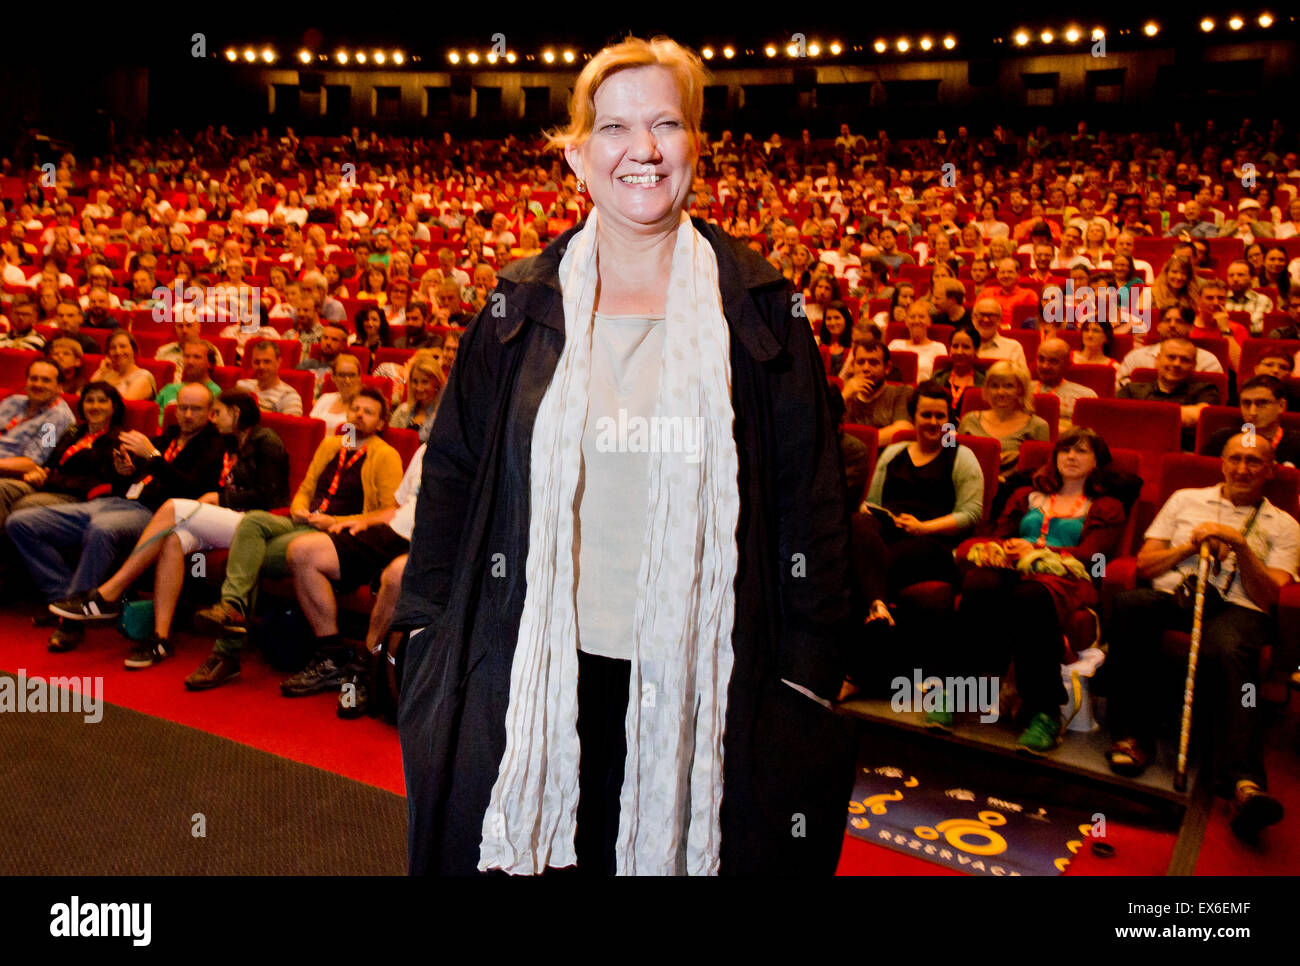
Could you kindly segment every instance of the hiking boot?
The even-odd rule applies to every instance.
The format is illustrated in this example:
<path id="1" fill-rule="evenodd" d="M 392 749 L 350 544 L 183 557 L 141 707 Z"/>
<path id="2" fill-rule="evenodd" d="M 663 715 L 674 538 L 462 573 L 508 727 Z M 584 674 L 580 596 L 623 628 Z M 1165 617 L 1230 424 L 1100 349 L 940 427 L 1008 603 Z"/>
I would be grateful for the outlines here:
<path id="1" fill-rule="evenodd" d="M 370 693 L 370 676 L 369 669 L 357 659 L 347 667 L 341 682 L 341 687 L 337 705 L 337 716 L 343 719 L 353 719 L 361 717 L 368 713 Z"/>
<path id="2" fill-rule="evenodd" d="M 1235 835 L 1248 841 L 1256 839 L 1262 829 L 1281 820 L 1284 812 L 1282 804 L 1278 800 L 1261 789 L 1256 783 L 1249 781 L 1239 781 L 1237 785 L 1231 807 L 1230 826 Z"/>
<path id="3" fill-rule="evenodd" d="M 61 620 L 50 638 L 48 644 L 48 651 L 59 653 L 70 651 L 76 648 L 84 639 L 84 629 L 78 624 Z"/>
<path id="4" fill-rule="evenodd" d="M 168 640 L 160 637 L 156 634 L 152 634 L 148 640 L 137 643 L 124 661 L 125 668 L 130 670 L 148 668 L 171 656 L 173 650 Z"/>
<path id="5" fill-rule="evenodd" d="M 213 652 L 201 666 L 185 679 L 185 687 L 190 690 L 204 690 L 217 687 L 239 676 L 240 672 L 240 665 L 238 660 L 225 655 Z"/>
<path id="6" fill-rule="evenodd" d="M 1033 716 L 1028 726 L 1019 737 L 1017 744 L 1018 749 L 1033 754 L 1044 754 L 1060 745 L 1062 728 L 1059 720 L 1044 712 L 1039 712 Z"/>
<path id="7" fill-rule="evenodd" d="M 339 688 L 347 672 L 347 668 L 339 664 L 331 657 L 317 654 L 303 670 L 283 681 L 281 685 L 282 694 L 288 697 L 307 696 L 334 690 Z"/>
<path id="8" fill-rule="evenodd" d="M 50 604 L 48 609 L 51 613 L 72 621 L 91 621 L 110 620 L 118 617 L 121 613 L 121 601 L 106 601 L 95 589 L 75 594 Z"/>
<path id="9" fill-rule="evenodd" d="M 194 615 L 194 622 L 197 629 L 204 633 L 220 636 L 225 635 L 242 636 L 247 634 L 247 618 L 241 609 L 230 601 L 222 600 L 216 604 L 198 611 Z"/>

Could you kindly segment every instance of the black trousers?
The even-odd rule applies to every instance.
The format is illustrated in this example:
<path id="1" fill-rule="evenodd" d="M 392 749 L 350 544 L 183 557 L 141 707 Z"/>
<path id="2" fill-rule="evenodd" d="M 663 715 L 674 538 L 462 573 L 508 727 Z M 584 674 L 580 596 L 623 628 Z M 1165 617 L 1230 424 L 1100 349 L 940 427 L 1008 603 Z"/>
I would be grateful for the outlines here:
<path id="1" fill-rule="evenodd" d="M 1212 615 L 1208 603 L 1203 619 L 1193 710 L 1195 734 L 1212 736 L 1214 774 L 1219 793 L 1228 793 L 1238 780 L 1251 780 L 1266 788 L 1263 758 L 1263 732 L 1258 695 L 1258 673 L 1261 647 L 1273 636 L 1274 621 L 1267 614 L 1228 603 Z M 1192 613 L 1177 606 L 1172 594 L 1148 589 L 1135 589 L 1120 594 L 1115 599 L 1109 631 L 1110 648 L 1107 674 L 1110 690 L 1108 709 L 1111 737 L 1117 739 L 1132 737 L 1151 745 L 1160 725 L 1160 709 L 1167 706 L 1164 696 L 1152 693 L 1153 682 L 1161 681 L 1161 638 L 1165 630 L 1191 631 Z M 1255 702 L 1244 701 L 1246 684 L 1254 685 Z"/>
<path id="2" fill-rule="evenodd" d="M 626 755 L 626 716 L 630 682 L 630 661 L 603 657 L 579 651 L 578 710 L 577 728 L 580 742 L 579 792 L 575 838 L 578 873 L 590 875 L 614 875 L 616 870 L 616 848 L 620 814 L 620 798 Z"/>
<path id="3" fill-rule="evenodd" d="M 1056 719 L 1066 698 L 1060 669 L 1064 636 L 1052 594 L 1038 582 L 1008 568 L 970 568 L 964 576 L 957 621 L 968 649 L 967 654 L 957 655 L 955 673 L 1001 675 L 1014 661 L 1016 688 L 1022 702 L 1021 719 L 1026 725 L 1035 713 L 1045 713 Z M 940 676 L 946 676 L 947 669 L 939 669 Z"/>

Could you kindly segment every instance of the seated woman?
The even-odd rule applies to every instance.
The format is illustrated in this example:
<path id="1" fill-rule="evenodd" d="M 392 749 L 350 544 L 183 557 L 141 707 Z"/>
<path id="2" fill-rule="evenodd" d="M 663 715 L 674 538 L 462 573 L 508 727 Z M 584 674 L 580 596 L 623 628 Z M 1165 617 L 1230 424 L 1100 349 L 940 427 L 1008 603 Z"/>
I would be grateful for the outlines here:
<path id="1" fill-rule="evenodd" d="M 832 275 L 827 271 L 814 277 L 809 297 L 805 302 L 804 310 L 810 325 L 816 330 L 824 318 L 824 312 L 836 298 L 836 284 Z"/>
<path id="2" fill-rule="evenodd" d="M 1049 440 L 1050 429 L 1046 421 L 1033 413 L 1033 401 L 1029 374 L 1018 366 L 1001 359 L 992 365 L 987 372 L 983 389 L 985 400 L 989 408 L 968 413 L 960 422 L 957 432 L 999 439 L 1001 446 L 1001 478 L 1005 478 L 1018 462 L 1021 443 L 1026 439 Z"/>
<path id="3" fill-rule="evenodd" d="M 391 347 L 393 343 L 389 323 L 383 311 L 375 306 L 361 308 L 356 314 L 354 320 L 355 332 L 349 336 L 348 344 L 366 347 L 370 352 L 372 363 L 378 348 Z"/>
<path id="4" fill-rule="evenodd" d="M 1020 704 L 1020 747 L 1032 753 L 1045 752 L 1059 745 L 1062 726 L 1059 707 L 1067 701 L 1060 670 L 1067 619 L 1080 608 L 1095 607 L 1098 599 L 1092 582 L 1085 578 L 1023 571 L 1015 567 L 1036 550 L 1050 548 L 1079 562 L 1090 573 L 1097 556 L 1114 557 L 1125 526 L 1126 513 L 1106 442 L 1092 429 L 1075 428 L 1060 436 L 1047 463 L 1036 474 L 1031 485 L 1016 489 L 1000 516 L 993 535 L 1005 555 L 1007 566 L 970 567 L 963 576 L 958 621 L 967 640 L 959 659 L 969 666 L 960 670 L 1001 676 L 1012 661 Z M 951 711 L 937 714 L 939 724 L 951 724 Z M 959 673 L 957 668 L 938 668 L 939 676 Z M 1014 615 L 1014 628 L 1008 628 L 1008 615 Z"/>
<path id="5" fill-rule="evenodd" d="M 889 342 L 888 347 L 891 353 L 900 351 L 915 353 L 918 359 L 917 378 L 918 382 L 933 378 L 934 360 L 948 351 L 942 343 L 929 337 L 928 330 L 933 320 L 933 311 L 931 302 L 927 299 L 919 299 L 912 302 L 907 311 L 906 322 L 909 337 L 896 339 Z"/>
<path id="6" fill-rule="evenodd" d="M 907 281 L 900 281 L 894 286 L 890 301 L 890 307 L 872 317 L 871 321 L 884 332 L 890 322 L 906 322 L 907 311 L 915 298 L 915 290 L 913 284 Z"/>
<path id="7" fill-rule="evenodd" d="M 356 357 L 346 352 L 341 352 L 335 359 L 331 372 L 337 389 L 333 392 L 323 393 L 317 401 L 310 413 L 311 418 L 324 420 L 326 426 L 326 435 L 333 435 L 346 420 L 349 407 L 363 386 L 360 362 Z"/>
<path id="8" fill-rule="evenodd" d="M 838 372 L 843 368 L 846 356 L 852 344 L 854 321 L 851 311 L 843 301 L 835 300 L 825 307 L 822 320 L 818 330 L 818 345 L 831 348 L 829 367 L 830 373 Z"/>
<path id="9" fill-rule="evenodd" d="M 66 337 L 58 337 L 49 343 L 46 350 L 46 356 L 61 370 L 60 391 L 64 394 L 79 394 L 87 386 L 88 380 L 83 370 L 84 349 L 76 340 Z"/>
<path id="10" fill-rule="evenodd" d="M 117 330 L 107 340 L 105 358 L 91 378 L 91 382 L 102 381 L 114 386 L 125 400 L 153 399 L 159 393 L 153 374 L 136 364 L 138 345 L 133 336 L 125 330 Z"/>
<path id="11" fill-rule="evenodd" d="M 358 300 L 374 301 L 378 305 L 382 307 L 386 303 L 388 296 L 387 292 L 388 282 L 387 274 L 383 266 L 378 264 L 371 264 L 363 273 L 360 280 L 360 288 L 356 296 Z"/>
<path id="12" fill-rule="evenodd" d="M 1114 335 L 1109 323 L 1103 319 L 1090 318 L 1084 321 L 1080 327 L 1080 337 L 1081 349 L 1072 351 L 1071 360 L 1074 365 L 1104 365 L 1117 370 L 1120 362 L 1113 357 Z"/>
<path id="13" fill-rule="evenodd" d="M 982 387 L 986 380 L 985 372 L 976 366 L 976 352 L 981 340 L 977 331 L 970 324 L 964 324 L 954 329 L 949 339 L 948 350 L 949 366 L 936 372 L 933 379 L 951 395 L 954 410 L 958 410 L 963 395 L 971 386 Z"/>
<path id="14" fill-rule="evenodd" d="M 440 350 L 423 349 L 417 351 L 410 360 L 406 384 L 407 388 L 406 400 L 395 408 L 389 422 L 391 427 L 415 429 L 419 431 L 421 442 L 426 442 L 434 421 L 445 380 Z"/>
<path id="15" fill-rule="evenodd" d="M 228 548 L 245 510 L 277 508 L 288 504 L 288 453 L 277 433 L 260 425 L 261 411 L 253 394 L 237 390 L 225 392 L 213 402 L 213 416 L 219 431 L 230 440 L 218 489 L 195 500 L 173 499 L 164 502 L 141 534 L 131 555 L 120 569 L 97 589 L 50 604 L 51 611 L 72 622 L 113 619 L 121 613 L 121 602 L 134 582 L 156 563 L 154 581 L 154 636 L 136 644 L 124 662 L 127 669 L 147 668 L 172 655 L 169 633 L 192 554 L 200 551 Z"/>
<path id="16" fill-rule="evenodd" d="M 943 613 L 921 607 L 908 607 L 901 593 L 914 584 L 936 580 L 956 586 L 958 575 L 952 549 L 983 516 L 984 476 L 974 452 L 962 445 L 943 445 L 951 427 L 951 403 L 947 390 L 934 379 L 920 383 L 909 400 L 908 414 L 916 429 L 916 440 L 889 445 L 880 453 L 865 503 L 884 510 L 863 509 L 852 518 L 852 543 L 862 608 L 869 613 L 868 623 L 893 624 L 886 601 L 898 602 L 906 608 L 902 614 L 911 641 L 946 641 L 950 636 Z M 860 662 L 851 675 L 858 685 L 892 679 L 878 663 L 867 669 Z"/>

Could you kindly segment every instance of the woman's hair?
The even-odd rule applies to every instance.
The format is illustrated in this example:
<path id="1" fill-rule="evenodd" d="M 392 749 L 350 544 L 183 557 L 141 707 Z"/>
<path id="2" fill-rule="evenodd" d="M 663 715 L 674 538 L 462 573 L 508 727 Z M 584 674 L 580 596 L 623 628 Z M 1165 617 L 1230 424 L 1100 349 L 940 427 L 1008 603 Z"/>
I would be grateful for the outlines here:
<path id="1" fill-rule="evenodd" d="M 840 313 L 845 323 L 844 329 L 834 341 L 841 347 L 846 348 L 850 347 L 852 343 L 852 332 L 855 322 L 852 312 L 843 301 L 835 300 L 828 304 L 823 311 L 823 317 L 819 327 L 818 342 L 822 345 L 829 345 L 833 342 L 825 321 L 825 315 L 833 310 Z"/>
<path id="2" fill-rule="evenodd" d="M 982 340 L 977 330 L 967 321 L 955 327 L 949 336 L 947 343 L 950 348 L 954 338 L 959 335 L 964 335 L 969 338 L 976 349 L 980 346 Z"/>
<path id="3" fill-rule="evenodd" d="M 1034 488 L 1043 493 L 1052 494 L 1059 492 L 1063 484 L 1057 464 L 1060 453 L 1074 448 L 1081 442 L 1086 443 L 1096 459 L 1096 466 L 1084 483 L 1084 494 L 1094 498 L 1106 495 L 1111 489 L 1110 482 L 1112 458 L 1110 450 L 1104 439 L 1094 429 L 1083 427 L 1074 427 L 1059 436 L 1047 461 L 1033 477 Z"/>
<path id="4" fill-rule="evenodd" d="M 892 321 L 894 309 L 898 307 L 902 291 L 905 289 L 911 290 L 915 295 L 915 287 L 913 283 L 909 281 L 901 280 L 895 284 L 893 292 L 891 296 L 887 321 Z"/>
<path id="5" fill-rule="evenodd" d="M 411 377 L 418 371 L 423 373 L 438 383 L 443 382 L 443 375 L 438 358 L 431 349 L 426 348 L 416 351 L 410 360 L 407 378 L 406 402 L 414 402 L 414 395 Z"/>
<path id="6" fill-rule="evenodd" d="M 77 415 L 79 423 L 84 424 L 88 421 L 85 414 L 85 405 L 86 397 L 92 392 L 99 392 L 105 395 L 112 405 L 112 412 L 109 422 L 110 427 L 120 427 L 125 420 L 126 410 L 125 402 L 117 389 L 106 381 L 94 381 L 85 386 L 77 402 Z"/>
<path id="7" fill-rule="evenodd" d="M 1107 356 L 1111 356 L 1114 342 L 1114 335 L 1113 328 L 1108 320 L 1094 316 L 1085 320 L 1079 327 L 1081 332 L 1086 325 L 1095 324 L 1101 328 L 1103 335 L 1103 354 Z"/>
<path id="8" fill-rule="evenodd" d="M 916 413 L 920 398 L 941 399 L 945 402 L 950 416 L 952 409 L 952 395 L 946 387 L 934 379 L 929 379 L 919 383 L 908 399 L 907 408 L 909 418 L 915 423 Z"/>
<path id="9" fill-rule="evenodd" d="M 703 109 L 703 94 L 709 75 L 697 55 L 667 37 L 659 36 L 648 42 L 630 35 L 623 42 L 604 48 L 587 63 L 577 80 L 570 103 L 570 121 L 567 127 L 551 132 L 548 136 L 548 147 L 561 148 L 580 145 L 592 134 L 595 118 L 595 95 L 601 84 L 616 72 L 626 69 L 650 66 L 663 67 L 671 73 L 681 95 L 681 105 L 686 126 L 691 135 L 698 135 L 701 128 Z"/>
<path id="10" fill-rule="evenodd" d="M 1291 288 L 1291 278 L 1288 268 L 1291 258 L 1289 252 L 1281 245 L 1273 244 L 1264 250 L 1265 261 L 1270 253 L 1274 251 L 1281 251 L 1286 258 L 1283 268 L 1277 279 L 1273 284 L 1277 289 L 1280 299 L 1284 301 L 1288 298 Z M 1267 284 L 1267 278 L 1260 278 L 1261 284 Z M 1283 305 L 1275 306 L 1275 308 L 1282 309 Z"/>
<path id="11" fill-rule="evenodd" d="M 256 399 L 251 393 L 241 390 L 228 390 L 217 397 L 215 401 L 224 406 L 238 410 L 237 429 L 243 430 L 248 429 L 259 424 L 261 419 L 261 410 Z"/>
<path id="12" fill-rule="evenodd" d="M 105 342 L 105 350 L 107 350 L 117 338 L 126 338 L 132 348 L 133 356 L 138 357 L 139 353 L 139 349 L 137 341 L 131 333 L 124 329 L 118 329 L 108 336 Z"/>
<path id="13" fill-rule="evenodd" d="M 996 378 L 1010 378 L 1017 384 L 1020 399 L 1018 409 L 1030 415 L 1034 414 L 1030 375 L 1025 369 L 1006 360 L 999 360 L 991 365 L 985 374 L 985 387 L 986 393 L 990 383 Z"/>
<path id="14" fill-rule="evenodd" d="M 67 337 L 60 337 L 54 339 L 48 344 L 46 352 L 47 357 L 56 346 L 62 345 L 71 349 L 78 361 L 79 366 L 84 358 L 84 350 L 81 344 L 77 340 Z"/>
<path id="15" fill-rule="evenodd" d="M 379 317 L 379 337 L 382 345 L 387 346 L 391 344 L 390 333 L 390 327 L 384 311 L 372 305 L 359 309 L 354 317 L 354 325 L 357 341 L 362 343 L 366 339 L 365 324 L 366 317 L 372 312 L 376 312 Z"/>
<path id="16" fill-rule="evenodd" d="M 1171 256 L 1162 267 L 1153 285 L 1153 299 L 1157 308 L 1162 311 L 1167 305 L 1175 303 L 1184 303 L 1194 307 L 1199 297 L 1200 282 L 1195 272 L 1195 268 L 1189 260 L 1180 256 Z M 1184 292 L 1176 293 L 1171 289 L 1168 279 L 1169 271 L 1176 268 L 1183 270 L 1188 280 Z"/>

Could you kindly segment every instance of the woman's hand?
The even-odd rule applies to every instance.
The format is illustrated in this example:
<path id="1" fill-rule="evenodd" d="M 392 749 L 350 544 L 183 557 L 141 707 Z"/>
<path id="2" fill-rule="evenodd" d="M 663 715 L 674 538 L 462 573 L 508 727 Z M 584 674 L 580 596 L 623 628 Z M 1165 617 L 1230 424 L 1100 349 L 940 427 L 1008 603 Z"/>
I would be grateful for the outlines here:
<path id="1" fill-rule="evenodd" d="M 48 477 L 50 471 L 44 467 L 36 467 L 23 474 L 22 480 L 29 485 L 35 487 L 39 487 L 43 485 Z"/>
<path id="2" fill-rule="evenodd" d="M 896 515 L 895 520 L 897 525 L 910 535 L 923 535 L 928 532 L 928 524 L 917 519 L 914 515 L 905 513 Z"/>
<path id="3" fill-rule="evenodd" d="M 331 515 L 319 512 L 314 512 L 307 517 L 306 522 L 308 525 L 318 530 L 327 531 L 337 523 L 337 518 Z"/>

